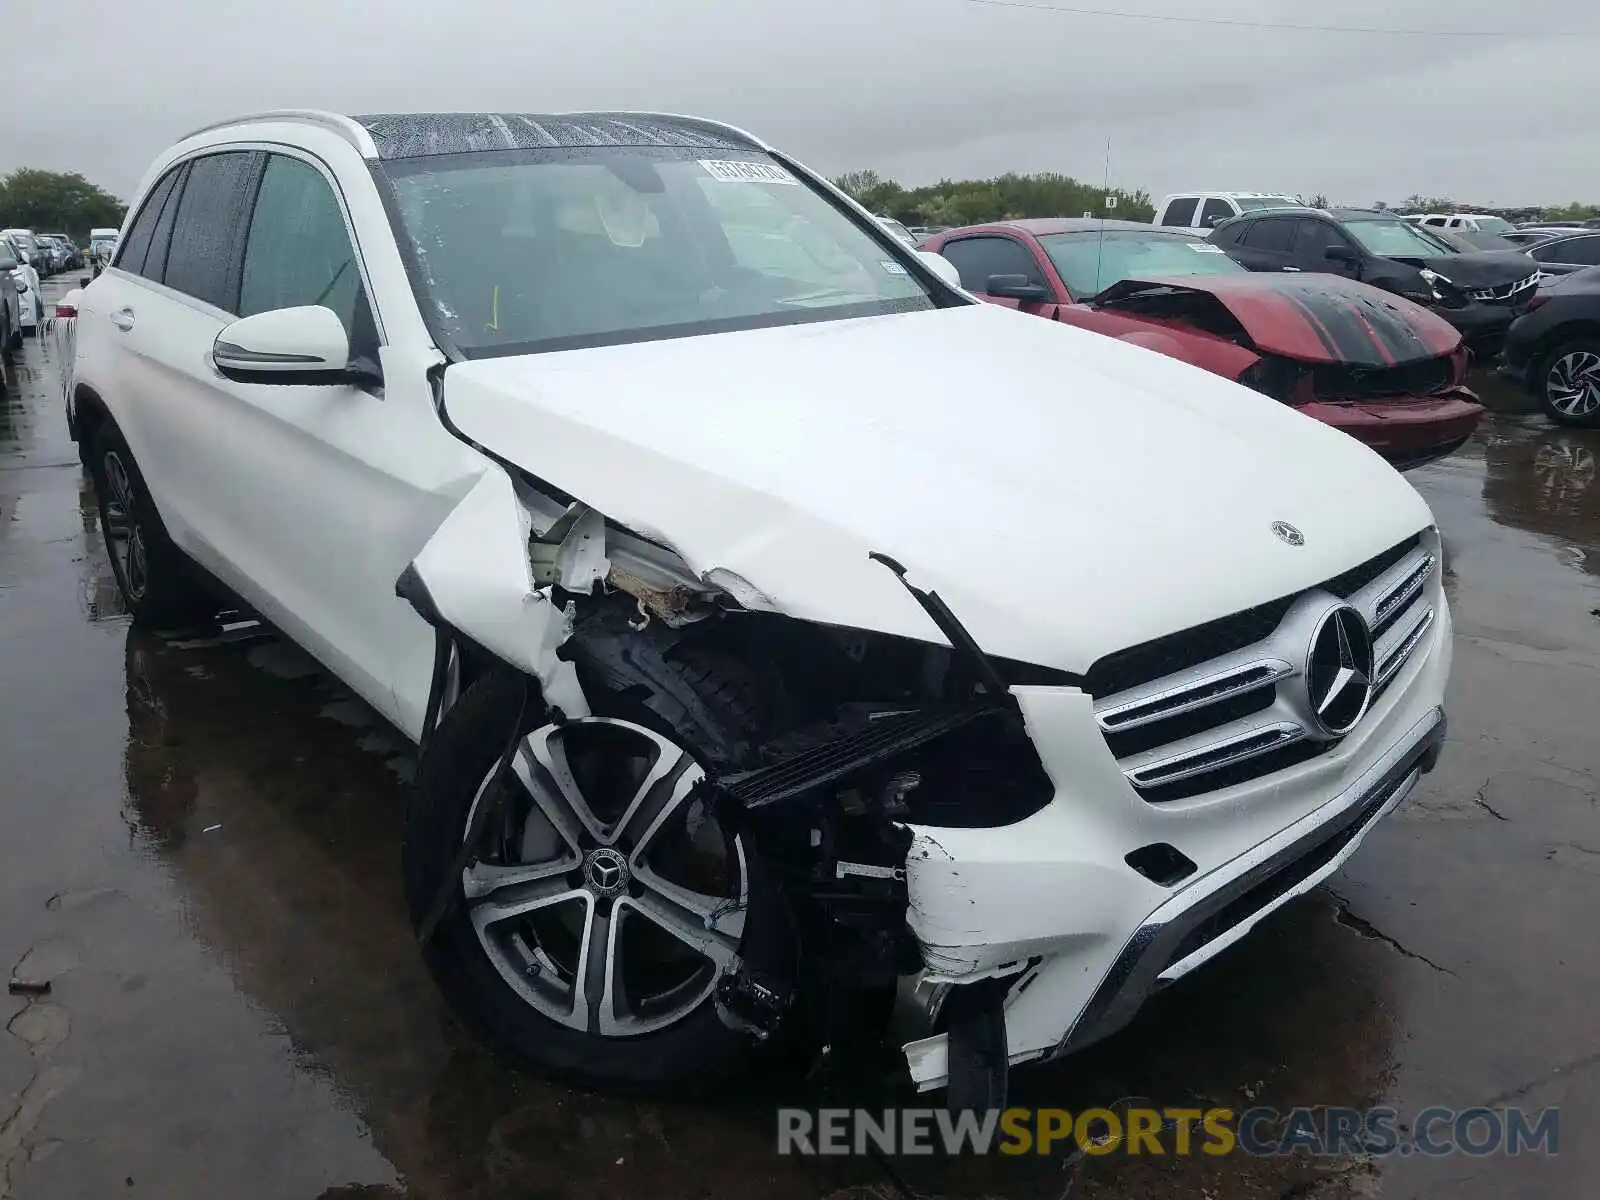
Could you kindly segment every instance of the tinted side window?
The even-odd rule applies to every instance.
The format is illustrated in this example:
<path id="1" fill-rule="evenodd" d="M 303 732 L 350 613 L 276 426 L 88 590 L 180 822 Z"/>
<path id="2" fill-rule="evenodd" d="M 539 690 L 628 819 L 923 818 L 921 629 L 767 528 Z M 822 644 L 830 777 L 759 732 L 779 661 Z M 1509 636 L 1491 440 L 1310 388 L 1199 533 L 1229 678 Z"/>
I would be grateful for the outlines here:
<path id="1" fill-rule="evenodd" d="M 152 280 L 163 283 L 174 222 L 184 189 L 184 178 L 187 168 L 186 164 L 175 171 L 175 183 L 163 205 L 154 227 L 142 274 Z"/>
<path id="2" fill-rule="evenodd" d="M 157 221 L 182 169 L 178 167 L 170 171 L 155 185 L 121 243 L 117 257 L 113 265 L 136 274 L 142 274 L 147 253 Z"/>
<path id="3" fill-rule="evenodd" d="M 1295 246 L 1296 257 L 1307 269 L 1333 271 L 1339 269 L 1340 264 L 1336 264 L 1326 258 L 1325 252 L 1327 248 L 1335 246 L 1348 248 L 1349 242 L 1341 231 L 1325 221 L 1305 219 L 1293 222 L 1297 227 Z"/>
<path id="4" fill-rule="evenodd" d="M 247 197 L 247 184 L 252 179 L 255 155 L 237 151 L 205 156 L 192 161 L 179 203 L 166 264 L 165 284 L 231 313 L 236 307 L 238 284 L 237 264 Z"/>
<path id="5" fill-rule="evenodd" d="M 1294 221 L 1286 218 L 1266 218 L 1253 223 L 1247 230 L 1244 243 L 1252 249 L 1270 252 L 1286 253 L 1290 251 L 1294 238 Z"/>
<path id="6" fill-rule="evenodd" d="M 1539 262 L 1590 265 L 1600 265 L 1600 235 L 1569 239 L 1549 245 L 1535 247 L 1528 252 Z"/>
<path id="7" fill-rule="evenodd" d="M 1170 201 L 1159 223 L 1166 226 L 1193 226 L 1196 211 L 1199 201 L 1195 198 L 1183 198 Z"/>
<path id="8" fill-rule="evenodd" d="M 243 264 L 238 315 L 247 316 L 274 309 L 306 305 L 323 305 L 335 311 L 353 339 L 357 331 L 357 309 L 365 303 L 360 273 L 341 209 L 326 179 L 315 168 L 288 156 L 269 154 L 251 222 Z"/>
<path id="9" fill-rule="evenodd" d="M 1031 282 L 1041 284 L 1045 282 L 1033 256 L 1024 246 L 1008 238 L 993 236 L 978 236 L 945 243 L 940 252 L 958 268 L 964 289 L 979 293 L 986 292 L 988 276 L 995 274 L 1024 274 Z"/>
<path id="10" fill-rule="evenodd" d="M 1200 214 L 1199 227 L 1209 227 L 1238 215 L 1227 201 L 1213 198 L 1206 200 Z"/>

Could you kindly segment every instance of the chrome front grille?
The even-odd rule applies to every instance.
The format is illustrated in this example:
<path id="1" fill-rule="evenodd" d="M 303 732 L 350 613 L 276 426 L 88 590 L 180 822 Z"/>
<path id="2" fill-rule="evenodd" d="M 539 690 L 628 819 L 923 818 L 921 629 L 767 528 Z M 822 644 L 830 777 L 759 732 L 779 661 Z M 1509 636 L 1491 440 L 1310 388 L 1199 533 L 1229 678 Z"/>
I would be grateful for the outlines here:
<path id="1" fill-rule="evenodd" d="M 1331 612 L 1347 604 L 1358 611 L 1371 634 L 1371 696 L 1374 701 L 1397 677 L 1434 625 L 1439 572 L 1439 541 L 1431 529 L 1308 591 L 1107 657 L 1090 669 L 1087 681 L 1101 730 L 1130 783 L 1151 803 L 1170 802 L 1244 782 L 1322 754 L 1341 739 L 1326 732 L 1327 717 L 1317 717 L 1308 695 L 1312 640 Z"/>
<path id="2" fill-rule="evenodd" d="M 1467 293 L 1470 298 L 1479 302 L 1496 303 L 1512 303 L 1531 297 L 1530 290 L 1537 285 L 1540 273 L 1536 271 L 1526 277 L 1507 284 L 1494 287 L 1470 290 Z"/>

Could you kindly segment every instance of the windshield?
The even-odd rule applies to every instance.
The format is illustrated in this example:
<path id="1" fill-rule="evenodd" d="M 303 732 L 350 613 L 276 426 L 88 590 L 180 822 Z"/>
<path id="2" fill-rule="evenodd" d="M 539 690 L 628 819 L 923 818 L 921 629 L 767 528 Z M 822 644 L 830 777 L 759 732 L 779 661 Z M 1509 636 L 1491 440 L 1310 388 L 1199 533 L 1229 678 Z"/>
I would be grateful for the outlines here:
<path id="1" fill-rule="evenodd" d="M 1362 246 L 1375 255 L 1390 257 L 1433 257 L 1440 253 L 1443 245 L 1402 220 L 1351 220 L 1344 223 L 1344 227 Z"/>
<path id="2" fill-rule="evenodd" d="M 1499 234 L 1514 230 L 1515 226 L 1510 222 L 1502 218 L 1491 216 L 1481 216 L 1474 219 L 1480 231 Z"/>
<path id="3" fill-rule="evenodd" d="M 1242 212 L 1268 208 L 1289 207 L 1299 207 L 1301 202 L 1292 198 L 1279 196 L 1234 198 L 1234 202 Z"/>
<path id="4" fill-rule="evenodd" d="M 1125 279 L 1242 273 L 1247 270 L 1228 257 L 1219 246 L 1191 237 L 1176 237 L 1156 232 L 1109 231 L 1046 235 L 1039 239 L 1074 297 L 1090 297 Z"/>
<path id="5" fill-rule="evenodd" d="M 906 265 L 909 255 L 886 231 L 875 237 L 768 155 L 722 150 L 720 159 L 698 158 L 693 151 L 651 147 L 512 151 L 436 156 L 387 164 L 400 226 L 411 253 L 414 285 L 437 330 L 465 357 L 550 350 L 933 308 L 930 292 Z"/>

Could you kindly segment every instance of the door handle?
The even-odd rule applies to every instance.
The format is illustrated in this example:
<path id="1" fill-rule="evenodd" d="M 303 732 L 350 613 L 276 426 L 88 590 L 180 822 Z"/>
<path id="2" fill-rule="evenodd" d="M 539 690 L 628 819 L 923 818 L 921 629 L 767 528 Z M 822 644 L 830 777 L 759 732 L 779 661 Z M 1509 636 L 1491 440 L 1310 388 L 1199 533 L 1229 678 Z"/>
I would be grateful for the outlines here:
<path id="1" fill-rule="evenodd" d="M 125 331 L 131 330 L 134 325 L 134 313 L 131 308 L 125 307 L 110 313 L 110 322 L 120 330 Z"/>
<path id="2" fill-rule="evenodd" d="M 1285 266 L 1280 269 L 1287 272 L 1300 272 L 1301 268 L 1294 266 Z"/>

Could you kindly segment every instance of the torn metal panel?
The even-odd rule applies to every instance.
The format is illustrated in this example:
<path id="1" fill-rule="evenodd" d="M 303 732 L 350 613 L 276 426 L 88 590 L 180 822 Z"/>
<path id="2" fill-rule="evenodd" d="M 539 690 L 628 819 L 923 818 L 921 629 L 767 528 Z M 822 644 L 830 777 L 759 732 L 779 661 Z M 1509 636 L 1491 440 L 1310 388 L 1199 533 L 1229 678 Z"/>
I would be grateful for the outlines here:
<path id="1" fill-rule="evenodd" d="M 440 619 L 507 663 L 538 678 L 549 703 L 559 706 L 568 716 L 585 716 L 590 713 L 573 666 L 557 657 L 556 651 L 572 633 L 572 606 L 559 607 L 536 582 L 528 552 L 532 519 L 503 469 L 488 469 L 441 525 L 412 563 Z"/>

